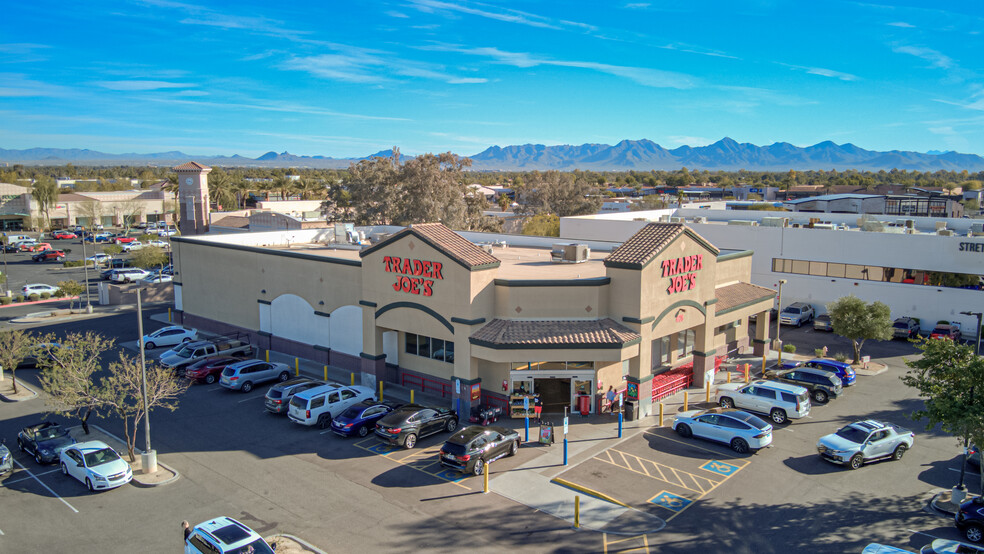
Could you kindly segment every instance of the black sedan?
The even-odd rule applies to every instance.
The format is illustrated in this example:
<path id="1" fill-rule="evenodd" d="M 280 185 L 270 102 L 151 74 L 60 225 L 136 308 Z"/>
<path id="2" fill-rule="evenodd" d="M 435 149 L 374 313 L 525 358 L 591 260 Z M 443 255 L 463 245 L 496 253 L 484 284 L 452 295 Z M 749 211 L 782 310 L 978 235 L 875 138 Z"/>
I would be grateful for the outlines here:
<path id="1" fill-rule="evenodd" d="M 490 463 L 506 455 L 515 455 L 519 448 L 521 439 L 517 431 L 496 426 L 488 427 L 474 425 L 463 429 L 452 435 L 445 443 L 440 452 L 440 463 L 462 473 L 470 473 L 477 476 L 483 474 L 486 461 Z"/>
<path id="2" fill-rule="evenodd" d="M 443 431 L 454 432 L 458 424 L 458 417 L 454 410 L 447 408 L 429 407 L 413 404 L 409 404 L 395 410 L 378 421 L 375 428 L 376 435 L 390 444 L 401 446 L 410 449 L 414 447 L 418 439 Z"/>
<path id="3" fill-rule="evenodd" d="M 23 428 L 17 436 L 19 450 L 32 454 L 37 464 L 45 464 L 57 461 L 61 450 L 70 445 L 76 443 L 75 439 L 68 435 L 68 431 L 56 423 L 50 422 L 41 423 Z"/>
<path id="4" fill-rule="evenodd" d="M 360 403 L 352 406 L 340 415 L 332 419 L 331 428 L 334 433 L 346 437 L 356 436 L 365 437 L 375 427 L 375 423 L 400 406 L 390 403 L 368 399 Z"/>

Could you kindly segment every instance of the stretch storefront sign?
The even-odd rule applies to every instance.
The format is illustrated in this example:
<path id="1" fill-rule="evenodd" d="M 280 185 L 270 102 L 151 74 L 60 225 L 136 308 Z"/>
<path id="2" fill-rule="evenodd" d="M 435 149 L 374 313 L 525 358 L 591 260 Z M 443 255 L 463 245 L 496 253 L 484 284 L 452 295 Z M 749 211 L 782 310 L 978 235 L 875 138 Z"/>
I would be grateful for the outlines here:
<path id="1" fill-rule="evenodd" d="M 392 285 L 394 290 L 425 296 L 432 296 L 434 280 L 444 280 L 441 272 L 443 263 L 415 259 L 385 256 L 383 260 L 386 272 L 402 274 Z"/>

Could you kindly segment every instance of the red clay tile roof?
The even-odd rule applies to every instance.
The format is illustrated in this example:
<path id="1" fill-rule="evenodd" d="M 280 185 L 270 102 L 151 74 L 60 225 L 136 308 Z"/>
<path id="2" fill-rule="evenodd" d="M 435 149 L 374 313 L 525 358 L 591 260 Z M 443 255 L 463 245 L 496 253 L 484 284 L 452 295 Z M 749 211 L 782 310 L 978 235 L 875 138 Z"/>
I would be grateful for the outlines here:
<path id="1" fill-rule="evenodd" d="M 360 257 L 364 257 L 383 246 L 410 234 L 414 235 L 435 248 L 443 252 L 461 265 L 469 269 L 478 268 L 496 267 L 500 264 L 499 260 L 481 248 L 440 223 L 426 223 L 422 224 L 414 224 L 394 234 L 382 242 L 360 252 Z"/>
<path id="2" fill-rule="evenodd" d="M 715 291 L 715 295 L 718 301 L 715 305 L 715 313 L 721 313 L 731 309 L 736 309 L 744 304 L 751 304 L 756 302 L 775 298 L 776 291 L 768 288 L 741 282 L 717 288 Z"/>
<path id="3" fill-rule="evenodd" d="M 626 241 L 616 248 L 605 260 L 605 266 L 624 267 L 639 269 L 644 267 L 650 262 L 677 237 L 685 233 L 706 247 L 716 255 L 720 251 L 698 234 L 681 223 L 649 223 Z"/>
<path id="4" fill-rule="evenodd" d="M 211 168 L 193 161 L 174 167 L 173 170 L 178 171 L 191 171 L 210 170 Z"/>
<path id="5" fill-rule="evenodd" d="M 641 338 L 639 334 L 617 323 L 609 318 L 598 320 L 578 320 L 564 321 L 542 320 L 510 320 L 494 319 L 470 336 L 470 343 L 493 348 L 512 347 L 528 348 L 587 347 L 606 348 L 623 347 Z"/>

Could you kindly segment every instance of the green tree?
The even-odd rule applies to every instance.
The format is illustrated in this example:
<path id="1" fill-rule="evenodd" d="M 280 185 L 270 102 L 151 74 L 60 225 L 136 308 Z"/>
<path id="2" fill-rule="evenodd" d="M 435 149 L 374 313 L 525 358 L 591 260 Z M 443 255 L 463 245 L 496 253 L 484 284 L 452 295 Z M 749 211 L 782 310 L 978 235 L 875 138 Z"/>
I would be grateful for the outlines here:
<path id="1" fill-rule="evenodd" d="M 57 184 L 51 177 L 43 176 L 36 179 L 33 185 L 31 193 L 32 197 L 38 204 L 44 220 L 43 225 L 44 229 L 50 229 L 50 216 L 49 211 L 52 205 L 56 203 L 59 194 Z"/>
<path id="2" fill-rule="evenodd" d="M 73 307 L 75 302 L 74 297 L 78 297 L 81 306 L 81 296 L 85 291 L 85 286 L 82 284 L 74 280 L 65 280 L 57 283 L 58 287 L 70 298 L 70 311 Z"/>
<path id="3" fill-rule="evenodd" d="M 356 225 L 389 224 L 393 218 L 399 172 L 400 150 L 394 147 L 391 158 L 373 157 L 351 165 L 344 183 L 345 188 L 349 191 L 351 206 L 354 210 Z"/>
<path id="4" fill-rule="evenodd" d="M 865 341 L 869 339 L 876 340 L 889 340 L 893 337 L 892 324 L 889 307 L 884 303 L 877 301 L 868 304 L 851 294 L 827 305 L 827 310 L 830 315 L 834 333 L 852 340 L 854 351 L 854 364 L 860 363 L 861 350 Z"/>
<path id="5" fill-rule="evenodd" d="M 950 340 L 940 339 L 921 339 L 916 345 L 923 353 L 919 358 L 905 361 L 910 370 L 900 379 L 907 385 L 917 390 L 924 401 L 922 408 L 911 413 L 912 419 L 927 419 L 927 430 L 939 425 L 944 431 L 964 440 L 964 446 L 971 442 L 977 445 L 984 444 L 984 358 L 974 355 L 973 347 Z M 984 472 L 980 478 L 984 486 Z"/>
<path id="6" fill-rule="evenodd" d="M 5 369 L 10 371 L 14 395 L 18 392 L 15 372 L 18 366 L 31 352 L 32 347 L 38 343 L 37 339 L 30 334 L 20 329 L 13 329 L 0 332 L 0 371 Z"/>
<path id="7" fill-rule="evenodd" d="M 146 246 L 136 251 L 135 251 L 131 258 L 131 262 L 134 266 L 145 269 L 162 268 L 169 262 L 169 255 L 159 247 L 155 246 Z"/>
<path id="8" fill-rule="evenodd" d="M 123 251 L 123 246 L 116 244 L 109 244 L 102 247 L 102 252 L 110 256 L 115 256 L 121 254 Z"/>
<path id="9" fill-rule="evenodd" d="M 496 201 L 497 205 L 499 206 L 501 211 L 505 212 L 512 202 L 508 195 L 503 193 L 499 195 Z"/>
<path id="10" fill-rule="evenodd" d="M 522 235 L 545 236 L 550 236 L 559 237 L 560 233 L 559 224 L 559 216 L 552 214 L 539 214 L 531 217 L 523 224 Z"/>
<path id="11" fill-rule="evenodd" d="M 578 180 L 571 174 L 554 171 L 534 172 L 527 179 L 523 196 L 523 201 L 517 209 L 518 213 L 526 215 L 555 214 L 561 217 L 596 213 L 601 206 L 602 198 L 593 182 L 585 178 Z"/>
<path id="12" fill-rule="evenodd" d="M 466 217 L 465 188 L 461 169 L 471 165 L 471 159 L 461 158 L 450 152 L 438 154 L 424 154 L 405 161 L 399 169 L 397 196 L 398 200 L 393 220 L 395 224 L 406 225 L 414 223 L 441 222 L 454 229 L 461 229 L 467 227 Z"/>

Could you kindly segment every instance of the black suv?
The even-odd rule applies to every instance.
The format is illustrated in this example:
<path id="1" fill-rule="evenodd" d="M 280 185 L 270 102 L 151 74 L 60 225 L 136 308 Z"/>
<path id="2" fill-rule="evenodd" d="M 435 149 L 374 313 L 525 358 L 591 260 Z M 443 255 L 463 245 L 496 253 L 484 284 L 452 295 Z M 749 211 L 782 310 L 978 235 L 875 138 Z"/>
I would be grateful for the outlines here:
<path id="1" fill-rule="evenodd" d="M 979 543 L 984 539 L 984 498 L 980 497 L 976 497 L 971 500 L 963 502 L 960 506 L 959 510 L 955 515 L 955 523 L 958 528 L 970 542 Z"/>
<path id="2" fill-rule="evenodd" d="M 831 398 L 836 398 L 842 394 L 843 388 L 841 380 L 831 373 L 817 369 L 797 367 L 792 369 L 768 369 L 765 373 L 764 378 L 801 386 L 808 389 L 813 400 L 818 403 L 826 403 Z"/>
<path id="3" fill-rule="evenodd" d="M 458 424 L 458 418 L 456 412 L 449 408 L 427 407 L 421 405 L 411 404 L 398 408 L 378 421 L 375 428 L 376 435 L 391 444 L 401 446 L 410 449 L 414 447 L 418 439 L 443 431 L 454 432 Z"/>
<path id="4" fill-rule="evenodd" d="M 490 463 L 506 455 L 515 455 L 520 445 L 520 438 L 518 432 L 501 427 L 486 427 L 475 425 L 460 430 L 452 435 L 445 443 L 440 452 L 440 461 L 442 465 L 452 468 L 462 473 L 471 473 L 475 475 L 481 475 L 484 471 L 485 462 Z"/>

